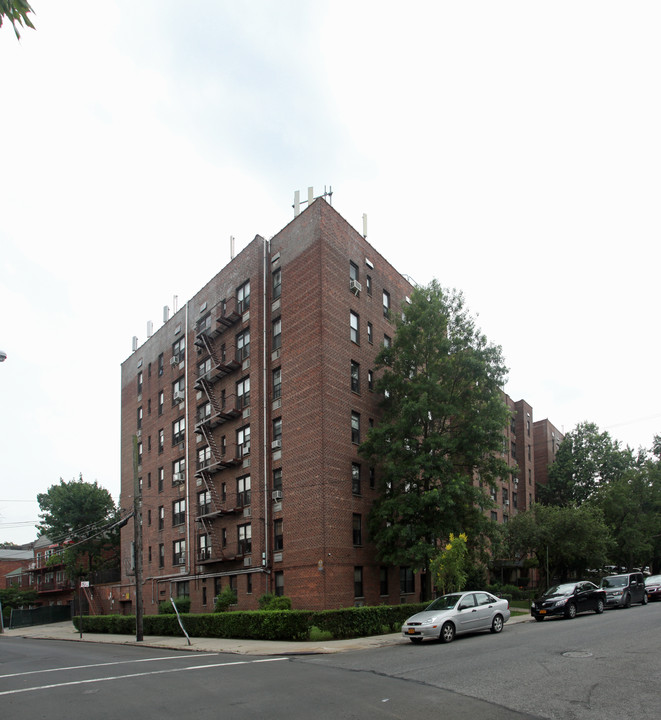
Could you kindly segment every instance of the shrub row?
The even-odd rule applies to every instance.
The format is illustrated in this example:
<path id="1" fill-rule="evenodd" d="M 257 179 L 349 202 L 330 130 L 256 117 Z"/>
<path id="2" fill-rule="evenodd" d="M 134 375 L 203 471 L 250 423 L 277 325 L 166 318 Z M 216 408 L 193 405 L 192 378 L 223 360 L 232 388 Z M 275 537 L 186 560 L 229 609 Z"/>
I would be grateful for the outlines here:
<path id="1" fill-rule="evenodd" d="M 367 607 L 320 611 L 289 610 L 237 611 L 222 613 L 200 614 L 182 614 L 181 619 L 188 635 L 194 637 L 207 637 L 272 640 L 308 640 L 312 626 L 330 633 L 334 639 L 360 637 L 398 631 L 405 619 L 426 606 L 422 604 Z M 74 624 L 77 630 L 85 632 L 96 633 L 135 634 L 135 616 L 110 615 L 74 617 Z M 145 635 L 180 636 L 182 631 L 174 613 L 143 616 L 143 631 Z"/>

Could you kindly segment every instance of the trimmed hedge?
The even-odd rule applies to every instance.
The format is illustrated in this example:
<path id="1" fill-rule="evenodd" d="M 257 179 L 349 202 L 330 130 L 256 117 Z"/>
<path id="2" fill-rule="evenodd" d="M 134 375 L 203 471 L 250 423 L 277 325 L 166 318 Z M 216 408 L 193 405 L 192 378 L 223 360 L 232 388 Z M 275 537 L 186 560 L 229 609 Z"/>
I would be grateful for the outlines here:
<path id="1" fill-rule="evenodd" d="M 193 614 L 181 614 L 181 620 L 189 636 L 246 639 L 306 641 L 309 637 L 311 628 L 316 627 L 331 634 L 334 639 L 361 637 L 398 631 L 406 618 L 424 608 L 426 603 L 389 606 L 362 607 L 320 611 L 290 610 L 238 611 L 223 613 Z M 135 616 L 75 616 L 73 621 L 77 630 L 85 632 L 98 633 L 135 634 Z M 145 635 L 179 636 L 183 634 L 174 614 L 143 615 L 143 631 Z"/>

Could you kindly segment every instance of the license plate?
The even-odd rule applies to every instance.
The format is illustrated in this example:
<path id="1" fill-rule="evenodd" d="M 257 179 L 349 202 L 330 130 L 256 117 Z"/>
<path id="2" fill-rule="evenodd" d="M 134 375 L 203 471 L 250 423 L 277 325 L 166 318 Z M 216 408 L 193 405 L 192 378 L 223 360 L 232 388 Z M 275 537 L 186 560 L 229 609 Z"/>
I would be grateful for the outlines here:
<path id="1" fill-rule="evenodd" d="M 409 633 L 407 634 L 415 634 L 415 632 L 414 628 L 408 628 L 407 632 Z"/>
<path id="2" fill-rule="evenodd" d="M 539 613 L 542 614 L 546 614 L 547 611 L 545 610 L 540 610 Z"/>

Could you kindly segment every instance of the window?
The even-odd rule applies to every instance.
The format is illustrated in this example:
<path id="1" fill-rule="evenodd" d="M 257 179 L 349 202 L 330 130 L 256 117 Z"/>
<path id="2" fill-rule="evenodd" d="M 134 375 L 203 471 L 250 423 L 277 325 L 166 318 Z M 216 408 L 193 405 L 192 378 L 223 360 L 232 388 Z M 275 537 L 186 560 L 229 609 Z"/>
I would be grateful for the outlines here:
<path id="1" fill-rule="evenodd" d="M 497 522 L 498 520 L 498 516 L 496 511 L 491 511 L 490 515 L 493 522 Z"/>
<path id="2" fill-rule="evenodd" d="M 198 559 L 201 561 L 207 560 L 211 558 L 211 544 L 209 535 L 205 534 L 198 535 Z"/>
<path id="3" fill-rule="evenodd" d="M 238 554 L 242 555 L 251 554 L 251 523 L 238 526 Z"/>
<path id="4" fill-rule="evenodd" d="M 516 444 L 515 442 L 511 442 L 511 454 L 512 458 L 516 458 Z"/>
<path id="5" fill-rule="evenodd" d="M 238 429 L 236 433 L 237 455 L 241 458 L 250 454 L 250 425 Z"/>
<path id="6" fill-rule="evenodd" d="M 186 465 L 185 458 L 179 458 L 172 463 L 172 481 L 173 485 L 180 484 L 185 481 L 185 477 Z"/>
<path id="7" fill-rule="evenodd" d="M 388 335 L 384 334 L 384 347 L 388 348 L 391 347 L 391 339 Z"/>
<path id="8" fill-rule="evenodd" d="M 249 357 L 250 353 L 250 334 L 249 329 L 237 334 L 236 340 L 237 360 L 241 362 Z"/>
<path id="9" fill-rule="evenodd" d="M 389 595 L 388 588 L 388 568 L 384 566 L 380 566 L 380 595 Z"/>
<path id="10" fill-rule="evenodd" d="M 281 295 L 281 269 L 279 268 L 272 273 L 272 300 L 278 299 Z"/>
<path id="11" fill-rule="evenodd" d="M 273 490 L 277 490 L 282 491 L 282 468 L 277 468 L 273 470 Z"/>
<path id="12" fill-rule="evenodd" d="M 356 566 L 354 569 L 354 591 L 355 597 L 360 598 L 364 597 L 363 584 L 363 568 L 360 566 Z"/>
<path id="13" fill-rule="evenodd" d="M 503 486 L 502 491 L 502 499 L 503 505 L 509 505 L 509 490 Z"/>
<path id="14" fill-rule="evenodd" d="M 142 395 L 143 383 L 143 372 L 139 370 L 137 377 L 137 391 L 138 395 Z"/>
<path id="15" fill-rule="evenodd" d="M 369 485 L 371 489 L 375 489 L 375 468 L 370 466 L 369 471 Z"/>
<path id="16" fill-rule="evenodd" d="M 354 513 L 353 516 L 353 546 L 362 546 L 362 515 Z"/>
<path id="17" fill-rule="evenodd" d="M 181 417 L 173 423 L 172 428 L 172 444 L 177 445 L 183 442 L 185 438 L 185 417 Z"/>
<path id="18" fill-rule="evenodd" d="M 281 318 L 278 318 L 272 322 L 272 350 L 276 350 L 280 348 L 282 339 L 281 334 Z"/>
<path id="19" fill-rule="evenodd" d="M 282 418 L 277 418 L 272 421 L 272 438 L 273 442 L 272 447 L 274 449 L 278 449 L 281 447 L 282 437 Z"/>
<path id="20" fill-rule="evenodd" d="M 249 309 L 250 303 L 250 283 L 251 282 L 247 281 L 237 289 L 237 304 L 239 313 L 243 313 Z"/>
<path id="21" fill-rule="evenodd" d="M 390 294 L 385 290 L 383 290 L 383 313 L 385 318 L 389 317 L 390 309 Z"/>
<path id="22" fill-rule="evenodd" d="M 281 398 L 281 368 L 277 368 L 272 371 L 273 400 Z"/>
<path id="23" fill-rule="evenodd" d="M 143 413 L 143 409 L 144 408 L 140 407 L 137 410 L 137 428 L 139 431 L 142 427 Z"/>
<path id="24" fill-rule="evenodd" d="M 199 378 L 205 379 L 207 375 L 211 372 L 212 366 L 211 358 L 208 358 L 197 364 L 197 374 Z"/>
<path id="25" fill-rule="evenodd" d="M 367 338 L 369 343 L 373 345 L 373 326 L 371 322 L 367 322 Z"/>
<path id="26" fill-rule="evenodd" d="M 158 434 L 158 452 L 161 453 L 164 451 L 164 429 L 159 429 Z"/>
<path id="27" fill-rule="evenodd" d="M 375 390 L 374 389 L 374 377 L 372 369 L 368 370 L 368 389 L 371 391 Z"/>
<path id="28" fill-rule="evenodd" d="M 413 593 L 414 591 L 414 577 L 413 572 L 411 568 L 407 566 L 401 566 L 400 569 L 400 593 L 404 594 Z"/>
<path id="29" fill-rule="evenodd" d="M 370 275 L 366 275 L 366 291 L 369 296 L 373 295 L 372 294 L 372 280 Z"/>
<path id="30" fill-rule="evenodd" d="M 185 379 L 182 375 L 172 386 L 173 390 L 173 405 L 183 402 L 185 398 Z"/>
<path id="31" fill-rule="evenodd" d="M 185 521 L 185 499 L 181 499 L 173 502 L 172 511 L 172 525 L 174 526 L 183 524 Z"/>
<path id="32" fill-rule="evenodd" d="M 352 463 L 352 493 L 357 495 L 361 495 L 361 465 L 358 463 Z"/>
<path id="33" fill-rule="evenodd" d="M 278 571 L 274 573 L 274 591 L 276 596 L 284 596 L 284 575 L 283 571 Z"/>
<path id="34" fill-rule="evenodd" d="M 164 506 L 159 506 L 158 509 L 158 530 L 163 530 L 164 528 Z"/>
<path id="35" fill-rule="evenodd" d="M 208 514 L 212 511 L 211 498 L 211 494 L 209 490 L 206 490 L 198 493 L 198 515 L 204 515 Z"/>
<path id="36" fill-rule="evenodd" d="M 360 391 L 360 364 L 354 361 L 351 361 L 351 388 L 352 392 L 359 393 Z"/>
<path id="37" fill-rule="evenodd" d="M 274 551 L 279 551 L 283 550 L 283 523 L 282 519 L 275 519 L 274 522 Z"/>
<path id="38" fill-rule="evenodd" d="M 359 343 L 359 316 L 354 312 L 350 310 L 350 333 L 351 341 L 357 344 Z"/>
<path id="39" fill-rule="evenodd" d="M 250 405 L 250 377 L 246 377 L 237 382 L 236 387 L 237 405 L 238 409 L 242 409 Z"/>
<path id="40" fill-rule="evenodd" d="M 177 364 L 183 361 L 185 357 L 185 336 L 183 336 L 172 344 L 172 348 L 173 358 L 176 364 Z"/>
<path id="41" fill-rule="evenodd" d="M 249 506 L 251 503 L 251 475 L 247 475 L 237 479 L 237 502 L 238 506 Z"/>
<path id="42" fill-rule="evenodd" d="M 158 468 L 158 491 L 159 493 L 163 492 L 164 486 L 164 469 L 165 468 L 162 467 Z"/>
<path id="43" fill-rule="evenodd" d="M 250 574 L 246 575 L 246 593 L 248 594 L 252 594 L 253 590 L 252 581 L 252 576 L 253 575 Z"/>
<path id="44" fill-rule="evenodd" d="M 354 281 L 358 281 L 359 279 L 359 268 L 354 262 L 350 261 L 350 279 Z"/>
<path id="45" fill-rule="evenodd" d="M 163 414 L 164 402 L 164 391 L 160 391 L 158 397 L 158 414 L 159 416 Z"/>
<path id="46" fill-rule="evenodd" d="M 158 562 L 159 568 L 163 568 L 165 564 L 165 555 L 164 544 L 159 544 L 158 548 L 159 556 L 159 560 Z"/>
<path id="47" fill-rule="evenodd" d="M 527 449 L 527 454 L 528 460 L 531 460 L 531 446 L 532 445 L 528 444 Z"/>
<path id="48" fill-rule="evenodd" d="M 199 470 L 207 468 L 210 464 L 211 460 L 211 450 L 209 446 L 205 446 L 197 450 L 197 469 Z"/>
<path id="49" fill-rule="evenodd" d="M 173 565 L 183 565 L 185 562 L 186 540 L 174 540 L 173 543 Z"/>
<path id="50" fill-rule="evenodd" d="M 517 509 L 518 501 L 518 494 L 517 492 L 513 492 L 512 495 L 512 507 L 515 509 Z"/>
<path id="51" fill-rule="evenodd" d="M 210 419 L 212 412 L 212 407 L 210 402 L 206 402 L 206 403 L 198 407 L 196 413 L 196 417 L 197 423 L 202 423 L 207 421 Z"/>
<path id="52" fill-rule="evenodd" d="M 158 357 L 158 375 L 160 378 L 163 374 L 164 368 L 164 356 L 162 352 Z"/>
<path id="53" fill-rule="evenodd" d="M 351 414 L 351 439 L 352 443 L 356 444 L 360 444 L 360 414 L 356 412 L 352 411 Z"/>

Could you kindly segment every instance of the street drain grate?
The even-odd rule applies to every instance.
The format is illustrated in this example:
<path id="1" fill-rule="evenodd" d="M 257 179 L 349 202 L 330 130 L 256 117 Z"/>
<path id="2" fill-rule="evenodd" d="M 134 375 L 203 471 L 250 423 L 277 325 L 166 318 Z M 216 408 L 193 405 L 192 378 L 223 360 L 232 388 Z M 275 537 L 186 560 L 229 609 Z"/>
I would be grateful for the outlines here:
<path id="1" fill-rule="evenodd" d="M 583 658 L 592 657 L 592 653 L 588 651 L 568 651 L 561 654 L 565 657 L 572 658 Z"/>

